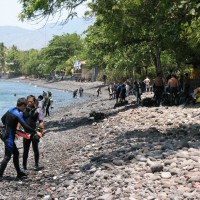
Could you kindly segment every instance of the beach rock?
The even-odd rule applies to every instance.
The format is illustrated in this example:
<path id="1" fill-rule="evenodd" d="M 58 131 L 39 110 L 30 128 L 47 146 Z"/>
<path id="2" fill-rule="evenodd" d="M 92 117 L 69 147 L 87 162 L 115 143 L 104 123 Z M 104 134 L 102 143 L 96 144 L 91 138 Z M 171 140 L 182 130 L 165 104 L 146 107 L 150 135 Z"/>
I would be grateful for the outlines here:
<path id="1" fill-rule="evenodd" d="M 134 200 L 153 199 L 172 200 L 189 199 L 200 199 L 199 190 L 200 176 L 199 172 L 200 166 L 200 149 L 199 151 L 200 141 L 199 133 L 200 127 L 200 119 L 196 117 L 195 120 L 191 116 L 199 112 L 199 108 L 193 106 L 185 108 L 178 106 L 174 107 L 168 106 L 155 107 L 121 106 L 113 109 L 116 100 L 108 100 L 108 96 L 106 88 L 102 89 L 102 95 L 97 100 L 96 95 L 96 89 L 97 83 L 77 83 L 65 81 L 61 83 L 48 83 L 48 87 L 54 87 L 58 89 L 76 88 L 81 86 L 91 95 L 91 99 L 87 102 L 72 105 L 64 108 L 59 111 L 52 112 L 50 117 L 45 119 L 45 128 L 46 132 L 45 137 L 41 139 L 39 144 L 40 154 L 40 162 L 44 169 L 37 172 L 32 170 L 34 163 L 33 153 L 31 148 L 28 163 L 28 178 L 20 181 L 15 181 L 16 174 L 11 160 L 6 171 L 5 176 L 0 183 L 0 199 L 53 199 L 57 200 L 76 199 L 107 199 Z M 94 121 L 89 119 L 89 114 L 94 111 L 97 113 L 104 113 L 106 118 Z M 17 140 L 16 143 L 19 148 L 21 164 L 23 148 L 21 140 Z M 0 147 L 0 158 L 4 156 L 4 149 Z M 130 95 L 127 102 L 132 102 L 135 97 Z M 143 94 L 143 97 L 151 97 L 153 94 Z M 4 143 L 0 140 L 0 146 Z"/>
<path id="2" fill-rule="evenodd" d="M 161 175 L 162 178 L 167 179 L 171 178 L 171 173 L 169 172 L 162 172 Z"/>
<path id="3" fill-rule="evenodd" d="M 157 164 L 150 166 L 152 173 L 159 172 L 161 172 L 163 170 L 163 166 L 160 164 Z"/>

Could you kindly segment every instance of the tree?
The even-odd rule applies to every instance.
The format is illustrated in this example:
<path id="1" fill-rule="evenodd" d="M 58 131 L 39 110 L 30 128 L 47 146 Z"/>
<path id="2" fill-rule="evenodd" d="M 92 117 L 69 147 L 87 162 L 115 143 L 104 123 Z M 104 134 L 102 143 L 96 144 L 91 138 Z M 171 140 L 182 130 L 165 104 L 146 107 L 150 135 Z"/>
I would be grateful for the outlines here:
<path id="1" fill-rule="evenodd" d="M 19 73 L 21 68 L 20 61 L 20 52 L 14 44 L 10 49 L 7 50 L 6 57 L 6 61 L 8 64 L 8 70 L 12 71 L 16 73 Z"/>
<path id="2" fill-rule="evenodd" d="M 96 19 L 95 23 L 86 33 L 87 56 L 88 64 L 92 66 L 99 66 L 107 70 L 115 72 L 124 70 L 126 72 L 137 71 L 139 67 L 150 66 L 154 65 L 157 72 L 163 72 L 163 66 L 162 59 L 167 57 L 176 64 L 176 67 L 180 67 L 184 63 L 189 60 L 193 62 L 200 63 L 200 38 L 199 40 L 200 30 L 199 24 L 200 20 L 200 4 L 198 0 L 173 0 L 171 1 L 161 0 L 94 0 L 88 4 L 91 11 L 89 15 L 93 14 Z M 46 17 L 52 14 L 53 16 L 64 5 L 68 8 L 77 3 L 81 3 L 85 1 L 69 1 L 65 0 L 55 1 L 39 0 L 34 2 L 29 0 L 27 1 L 23 0 L 23 6 L 22 19 L 31 19 L 43 16 Z M 120 73 L 124 76 L 125 73 Z"/>
<path id="3" fill-rule="evenodd" d="M 104 0 L 98 0 L 89 4 L 90 7 L 96 16 L 96 25 L 100 23 L 103 31 L 106 26 L 108 34 L 104 31 L 104 40 L 113 40 L 114 48 L 133 49 L 132 56 L 139 59 L 134 61 L 137 63 L 151 63 L 153 60 L 157 73 L 162 71 L 161 57 L 166 51 L 171 52 L 171 56 L 174 57 L 178 66 L 188 58 L 194 54 L 190 46 L 188 42 L 188 37 L 184 37 L 184 28 L 183 24 L 187 22 L 190 27 L 194 20 L 199 19 L 198 9 L 200 4 L 195 0 L 196 4 L 191 1 L 174 1 L 156 0 L 152 1 L 146 0 L 126 0 L 122 1 L 112 0 L 108 1 Z M 195 17 L 190 14 L 194 12 L 195 13 Z M 102 40 L 99 37 L 98 40 Z"/>
<path id="4" fill-rule="evenodd" d="M 42 63 L 42 59 L 41 56 L 40 51 L 33 49 L 31 49 L 31 50 L 23 52 L 21 52 L 21 60 L 22 58 L 21 62 L 24 58 L 26 59 L 22 62 L 24 62 L 21 68 L 21 72 L 26 75 L 30 75 L 41 76 L 43 72 L 41 67 Z"/>
<path id="5" fill-rule="evenodd" d="M 82 41 L 79 35 L 74 33 L 75 34 L 67 34 L 60 36 L 54 36 L 52 40 L 49 43 L 47 47 L 42 50 L 41 54 L 44 61 L 45 71 L 45 73 L 50 73 L 58 68 L 65 68 L 65 62 L 72 56 L 76 56 L 82 50 L 83 46 Z"/>
<path id="6" fill-rule="evenodd" d="M 19 16 L 19 17 L 22 21 L 26 19 L 29 20 L 36 20 L 47 19 L 51 16 L 55 17 L 57 13 L 59 18 L 60 17 L 64 15 L 66 15 L 66 20 L 63 21 L 66 22 L 67 22 L 68 19 L 72 18 L 77 15 L 76 11 L 75 10 L 79 5 L 86 1 L 87 0 L 35 0 L 37 1 L 29 0 L 20 0 L 20 2 L 22 5 L 22 11 Z"/>
<path id="7" fill-rule="evenodd" d="M 5 62 L 6 50 L 6 46 L 5 48 L 4 43 L 0 43 L 0 65 L 3 71 L 5 71 Z"/>

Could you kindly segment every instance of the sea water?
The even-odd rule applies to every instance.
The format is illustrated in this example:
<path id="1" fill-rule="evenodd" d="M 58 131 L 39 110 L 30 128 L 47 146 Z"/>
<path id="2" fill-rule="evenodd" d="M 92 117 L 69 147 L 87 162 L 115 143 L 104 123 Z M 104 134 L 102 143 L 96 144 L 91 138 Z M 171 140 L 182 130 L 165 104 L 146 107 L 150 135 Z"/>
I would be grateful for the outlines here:
<path id="1" fill-rule="evenodd" d="M 68 105 L 82 102 L 87 100 L 86 96 L 75 98 L 73 98 L 73 96 L 72 92 L 45 88 L 41 87 L 37 87 L 37 86 L 31 83 L 25 83 L 17 81 L 7 80 L 0 80 L 0 118 L 9 108 L 17 106 L 16 105 L 17 99 L 21 97 L 25 97 L 25 98 L 29 95 L 33 95 L 37 97 L 42 94 L 44 90 L 45 92 L 50 91 L 52 94 L 53 103 L 53 107 L 52 111 L 50 108 L 50 112 L 51 112 L 64 106 Z"/>

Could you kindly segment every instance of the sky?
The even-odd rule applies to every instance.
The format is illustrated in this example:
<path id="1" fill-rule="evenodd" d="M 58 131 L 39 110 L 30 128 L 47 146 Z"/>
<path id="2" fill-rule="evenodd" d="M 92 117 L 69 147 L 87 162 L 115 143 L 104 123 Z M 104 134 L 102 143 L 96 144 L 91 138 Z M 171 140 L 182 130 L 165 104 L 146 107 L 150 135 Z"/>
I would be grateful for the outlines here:
<path id="1" fill-rule="evenodd" d="M 45 23 L 44 20 L 42 23 L 36 24 L 36 22 L 20 22 L 18 19 L 18 14 L 19 14 L 21 10 L 21 6 L 18 0 L 0 0 L 0 26 L 15 26 L 23 28 L 32 30 L 37 29 L 42 27 Z M 84 5 L 81 5 L 77 10 L 78 16 L 81 17 L 82 17 L 86 9 Z M 52 21 L 49 22 L 51 23 L 56 22 L 56 20 Z"/>

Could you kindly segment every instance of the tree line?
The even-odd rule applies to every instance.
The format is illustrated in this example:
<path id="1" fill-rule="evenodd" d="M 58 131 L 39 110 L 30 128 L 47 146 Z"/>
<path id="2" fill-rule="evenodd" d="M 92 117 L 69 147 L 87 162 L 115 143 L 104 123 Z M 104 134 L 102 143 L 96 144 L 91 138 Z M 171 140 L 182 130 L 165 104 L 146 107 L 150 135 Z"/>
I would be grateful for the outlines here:
<path id="1" fill-rule="evenodd" d="M 174 0 L 170 1 L 162 0 L 93 0 L 88 3 L 88 10 L 84 16 L 88 18 L 95 17 L 95 23 L 86 30 L 84 38 L 82 38 L 76 34 L 68 34 L 61 36 L 56 36 L 49 42 L 48 46 L 40 51 L 36 50 L 31 50 L 24 52 L 17 51 L 13 46 L 6 55 L 11 62 L 15 53 L 19 54 L 19 60 L 15 61 L 15 69 L 20 69 L 22 73 L 33 74 L 44 74 L 56 69 L 66 68 L 67 69 L 71 67 L 71 63 L 76 55 L 80 59 L 87 60 L 87 66 L 91 67 L 95 66 L 101 68 L 103 73 L 107 75 L 113 80 L 121 80 L 131 76 L 135 78 L 139 78 L 147 73 L 152 76 L 159 72 L 164 73 L 170 68 L 177 69 L 183 72 L 187 70 L 186 65 L 191 65 L 197 68 L 200 64 L 200 4 L 198 0 Z M 86 0 L 62 0 L 56 1 L 40 0 L 36 1 L 26 0 L 21 0 L 23 8 L 19 18 L 22 20 L 34 20 L 48 17 L 58 12 L 62 15 L 63 11 L 69 11 L 64 22 L 77 15 L 75 8 Z"/>

